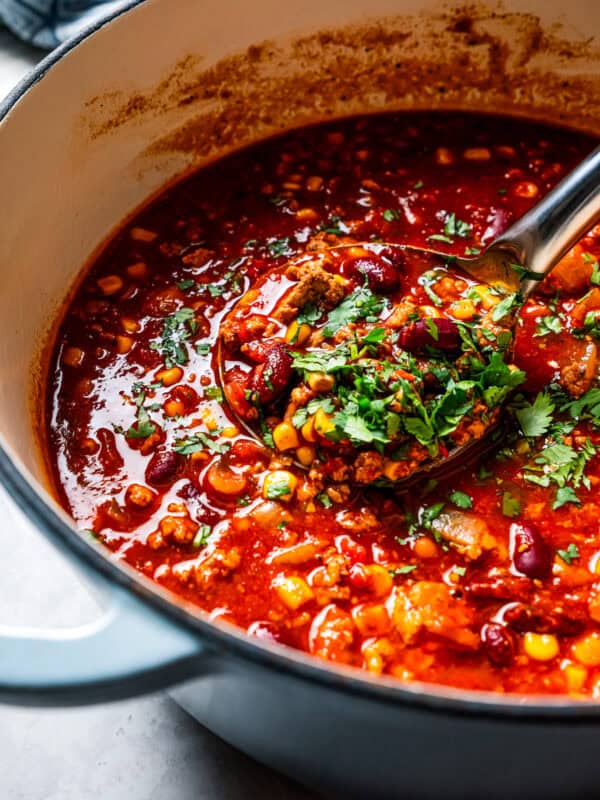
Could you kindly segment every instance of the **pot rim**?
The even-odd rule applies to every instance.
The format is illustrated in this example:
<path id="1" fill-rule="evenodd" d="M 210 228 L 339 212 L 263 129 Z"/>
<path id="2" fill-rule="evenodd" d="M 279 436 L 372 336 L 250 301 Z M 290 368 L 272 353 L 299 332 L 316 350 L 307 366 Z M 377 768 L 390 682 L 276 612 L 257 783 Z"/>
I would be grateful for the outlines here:
<path id="1" fill-rule="evenodd" d="M 164 616 L 201 635 L 219 655 L 233 654 L 237 659 L 249 660 L 257 665 L 319 684 L 324 688 L 343 690 L 347 694 L 381 702 L 463 717 L 519 718 L 531 722 L 546 720 L 569 722 L 591 720 L 600 716 L 600 704 L 592 701 L 579 701 L 563 696 L 506 695 L 416 682 L 404 682 L 384 677 L 374 677 L 360 670 L 330 665 L 301 651 L 260 641 L 230 624 L 211 620 L 207 613 L 181 601 L 174 601 L 173 595 L 124 563 L 112 561 L 108 553 L 85 540 L 63 514 L 57 511 L 28 478 L 12 457 L 0 434 L 0 482 L 28 519 L 55 544 L 111 581 L 115 581 Z M 148 0 L 130 0 L 120 9 L 92 24 L 48 54 L 0 102 L 0 126 L 28 92 L 65 56 L 98 31 Z"/>

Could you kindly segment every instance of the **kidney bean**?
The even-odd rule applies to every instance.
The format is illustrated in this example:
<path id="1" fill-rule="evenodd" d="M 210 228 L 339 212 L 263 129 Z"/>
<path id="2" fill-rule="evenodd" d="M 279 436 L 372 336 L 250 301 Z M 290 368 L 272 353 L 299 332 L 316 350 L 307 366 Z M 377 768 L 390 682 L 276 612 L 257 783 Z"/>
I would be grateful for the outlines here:
<path id="1" fill-rule="evenodd" d="M 399 333 L 399 344 L 402 349 L 412 353 L 419 353 L 430 347 L 445 351 L 455 351 L 460 349 L 460 336 L 458 327 L 453 321 L 443 318 L 433 318 L 428 322 L 424 320 L 420 320 L 401 329 Z M 435 330 L 437 330 L 437 340 L 435 336 Z"/>
<path id="2" fill-rule="evenodd" d="M 474 577 L 465 587 L 466 594 L 471 597 L 482 599 L 512 600 L 519 599 L 526 599 L 531 592 L 533 585 L 530 579 L 526 578 L 521 578 L 508 575 L 501 575 L 490 577 Z"/>
<path id="3" fill-rule="evenodd" d="M 553 557 L 551 551 L 540 534 L 533 527 L 512 523 L 510 531 L 513 564 L 517 570 L 528 577 L 541 579 L 546 577 L 551 573 Z"/>
<path id="4" fill-rule="evenodd" d="M 156 451 L 149 460 L 145 473 L 146 482 L 153 486 L 163 486 L 171 483 L 175 480 L 179 467 L 180 460 L 178 454 L 171 450 L 161 449 Z"/>
<path id="5" fill-rule="evenodd" d="M 349 276 L 359 280 L 366 278 L 370 288 L 373 292 L 387 294 L 392 292 L 398 288 L 400 283 L 399 269 L 402 264 L 393 264 L 380 256 L 373 254 L 361 256 L 347 260 L 344 265 L 344 270 Z"/>
<path id="6" fill-rule="evenodd" d="M 103 470 L 106 475 L 114 475 L 123 467 L 124 463 L 117 447 L 115 437 L 113 432 L 105 428 L 99 428 L 96 435 L 100 443 L 99 457 Z"/>
<path id="7" fill-rule="evenodd" d="M 512 662 L 514 657 L 514 644 L 512 636 L 505 626 L 497 623 L 486 623 L 481 630 L 481 638 L 484 648 L 489 659 L 494 665 L 501 667 L 509 666 Z"/>
<path id="8" fill-rule="evenodd" d="M 285 390 L 292 376 L 292 358 L 283 344 L 275 343 L 266 351 L 264 361 L 253 370 L 251 381 L 251 389 L 257 394 L 259 402 L 264 405 L 271 402 Z"/>
<path id="9" fill-rule="evenodd" d="M 539 609 L 519 603 L 509 607 L 503 612 L 503 619 L 505 623 L 518 632 L 531 632 L 543 634 L 556 634 L 564 636 L 573 636 L 578 634 L 585 628 L 586 622 L 584 615 L 574 613 L 568 614 L 561 610 L 551 610 Z"/>
<path id="10" fill-rule="evenodd" d="M 268 453 L 267 449 L 251 439 L 238 439 L 232 446 L 228 455 L 230 463 L 237 465 L 254 464 L 264 460 L 268 457 Z"/>

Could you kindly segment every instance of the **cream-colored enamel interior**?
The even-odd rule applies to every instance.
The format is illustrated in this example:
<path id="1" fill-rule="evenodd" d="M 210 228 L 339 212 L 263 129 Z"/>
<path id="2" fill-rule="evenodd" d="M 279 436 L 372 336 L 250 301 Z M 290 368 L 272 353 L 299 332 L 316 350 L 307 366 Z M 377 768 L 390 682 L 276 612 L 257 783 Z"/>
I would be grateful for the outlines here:
<path id="1" fill-rule="evenodd" d="M 108 25 L 58 62 L 17 104 L 0 126 L 0 432 L 11 450 L 38 479 L 42 477 L 30 411 L 30 393 L 48 327 L 84 262 L 117 224 L 153 192 L 182 171 L 253 138 L 307 121 L 365 110 L 408 107 L 481 107 L 564 119 L 593 130 L 599 127 L 600 6 L 596 0 L 507 0 L 501 5 L 472 4 L 465 12 L 464 3 L 415 0 L 311 0 L 287 4 L 276 0 L 150 0 Z"/>

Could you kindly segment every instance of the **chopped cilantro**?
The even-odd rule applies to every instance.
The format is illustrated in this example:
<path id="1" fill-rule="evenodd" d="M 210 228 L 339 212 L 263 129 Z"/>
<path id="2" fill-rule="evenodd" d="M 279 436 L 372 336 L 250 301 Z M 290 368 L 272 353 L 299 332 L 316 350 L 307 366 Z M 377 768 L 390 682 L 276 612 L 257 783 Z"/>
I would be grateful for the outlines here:
<path id="1" fill-rule="evenodd" d="M 318 495 L 317 498 L 320 501 L 324 508 L 328 509 L 332 507 L 333 503 L 329 496 L 324 492 Z"/>
<path id="2" fill-rule="evenodd" d="M 557 554 L 566 564 L 570 565 L 573 560 L 580 558 L 580 553 L 578 548 L 576 544 L 570 543 L 566 549 L 561 549 L 557 550 Z"/>
<path id="3" fill-rule="evenodd" d="M 552 333 L 553 334 L 557 334 L 561 333 L 563 328 L 561 316 L 559 315 L 548 315 L 540 318 L 537 323 L 535 337 L 542 337 Z"/>
<path id="4" fill-rule="evenodd" d="M 166 368 L 171 368 L 176 365 L 185 365 L 189 359 L 185 341 L 197 331 L 197 325 L 195 318 L 195 311 L 191 308 L 183 307 L 164 319 L 162 331 L 158 340 L 151 341 L 149 347 L 160 354 L 163 359 Z"/>
<path id="5" fill-rule="evenodd" d="M 432 290 L 432 285 L 438 282 L 442 276 L 436 272 L 432 270 L 423 273 L 419 278 L 419 282 L 422 286 L 424 291 L 435 306 L 441 306 L 443 302 L 441 298 Z"/>
<path id="6" fill-rule="evenodd" d="M 457 218 L 454 213 L 446 214 L 444 229 L 444 234 L 451 237 L 456 236 L 463 238 L 469 238 L 472 231 L 472 226 L 469 224 Z"/>
<path id="7" fill-rule="evenodd" d="M 588 438 L 578 451 L 570 446 L 559 442 L 544 448 L 532 462 L 524 467 L 524 477 L 527 481 L 543 487 L 548 487 L 552 482 L 561 488 L 570 483 L 575 489 L 582 485 L 589 489 L 591 484 L 585 473 L 586 464 L 596 455 L 596 448 Z"/>
<path id="8" fill-rule="evenodd" d="M 277 257 L 288 256 L 292 254 L 291 241 L 290 236 L 278 239 L 271 239 L 267 244 L 268 253 L 273 257 Z"/>
<path id="9" fill-rule="evenodd" d="M 194 549 L 198 549 L 206 545 L 212 533 L 212 527 L 206 524 L 201 525 L 192 542 L 192 546 Z"/>
<path id="10" fill-rule="evenodd" d="M 268 484 L 266 494 L 267 499 L 276 499 L 291 494 L 291 490 L 287 480 L 283 480 L 278 482 Z"/>
<path id="11" fill-rule="evenodd" d="M 552 510 L 556 510 L 567 504 L 571 503 L 580 506 L 581 502 L 573 488 L 569 486 L 564 486 L 557 489 L 555 501 L 552 506 Z"/>
<path id="12" fill-rule="evenodd" d="M 207 341 L 201 342 L 196 343 L 195 348 L 198 355 L 205 356 L 209 354 L 211 349 L 211 344 Z"/>
<path id="13" fill-rule="evenodd" d="M 430 506 L 424 506 L 419 509 L 418 517 L 418 521 L 421 526 L 427 530 L 431 530 L 433 521 L 438 518 L 445 506 L 445 502 L 441 501 Z"/>
<path id="14" fill-rule="evenodd" d="M 328 314 L 326 325 L 322 330 L 323 336 L 327 338 L 331 337 L 341 328 L 353 322 L 364 319 L 373 321 L 378 318 L 385 306 L 385 300 L 372 293 L 367 284 L 356 289 Z"/>
<path id="15" fill-rule="evenodd" d="M 504 491 L 502 498 L 502 511 L 503 515 L 511 518 L 515 518 L 520 514 L 521 508 L 520 501 L 512 495 L 509 491 Z"/>
<path id="16" fill-rule="evenodd" d="M 298 325 L 305 324 L 314 325 L 318 320 L 322 314 L 322 311 L 313 303 L 306 303 L 300 311 L 296 320 Z"/>
<path id="17" fill-rule="evenodd" d="M 327 223 L 321 225 L 317 228 L 317 232 L 323 232 L 337 236 L 341 236 L 350 233 L 349 227 L 343 222 L 339 216 L 332 215 Z"/>
<path id="18" fill-rule="evenodd" d="M 191 455 L 206 449 L 219 454 L 225 454 L 232 446 L 228 443 L 220 443 L 201 432 L 190 435 L 186 438 L 177 440 L 173 446 L 174 451 L 182 455 Z"/>
<path id="19" fill-rule="evenodd" d="M 382 216 L 385 221 L 390 223 L 400 218 L 400 212 L 395 209 L 387 209 L 383 211 Z"/>
<path id="20" fill-rule="evenodd" d="M 448 500 L 459 508 L 464 509 L 472 509 L 472 501 L 471 497 L 467 494 L 463 492 L 459 491 L 452 491 L 449 496 Z"/>
<path id="21" fill-rule="evenodd" d="M 417 568 L 418 564 L 406 564 L 408 565 L 403 565 L 397 568 L 390 570 L 390 574 L 393 576 L 400 576 L 412 573 Z"/>
<path id="22" fill-rule="evenodd" d="M 376 327 L 371 330 L 363 340 L 362 340 L 364 344 L 379 344 L 385 339 L 386 329 L 381 327 Z"/>
<path id="23" fill-rule="evenodd" d="M 461 577 L 463 577 L 466 573 L 466 567 L 462 566 L 455 566 L 452 568 L 452 572 L 457 575 Z"/>
<path id="24" fill-rule="evenodd" d="M 437 342 L 439 339 L 439 330 L 437 325 L 434 320 L 430 318 L 425 318 L 425 324 L 427 331 L 433 340 Z"/>
<path id="25" fill-rule="evenodd" d="M 187 291 L 195 287 L 196 287 L 196 281 L 192 279 L 186 279 L 181 281 L 176 282 L 176 286 L 182 291 Z"/>
<path id="26" fill-rule="evenodd" d="M 545 393 L 539 393 L 532 404 L 528 403 L 524 406 L 516 411 L 515 413 L 524 435 L 530 438 L 543 436 L 547 433 L 552 422 L 552 415 L 555 409 L 555 405 L 549 395 Z"/>
<path id="27" fill-rule="evenodd" d="M 224 398 L 223 390 L 219 387 L 215 386 L 205 388 L 205 395 L 207 398 L 215 400 L 219 402 L 222 402 Z"/>
<path id="28" fill-rule="evenodd" d="M 491 318 L 494 322 L 498 322 L 504 318 L 518 306 L 522 303 L 522 299 L 519 293 L 513 293 L 508 295 L 494 307 L 491 313 Z"/>

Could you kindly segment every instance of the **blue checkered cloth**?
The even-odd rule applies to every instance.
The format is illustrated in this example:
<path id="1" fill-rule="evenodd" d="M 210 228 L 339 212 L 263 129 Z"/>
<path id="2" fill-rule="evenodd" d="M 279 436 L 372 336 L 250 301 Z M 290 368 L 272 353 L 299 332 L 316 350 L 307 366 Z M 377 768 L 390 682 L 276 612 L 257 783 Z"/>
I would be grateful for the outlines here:
<path id="1" fill-rule="evenodd" d="M 77 33 L 83 28 L 100 20 L 116 11 L 125 4 L 127 0 L 0 0 L 0 20 L 21 38 L 41 48 L 52 49 Z"/>

